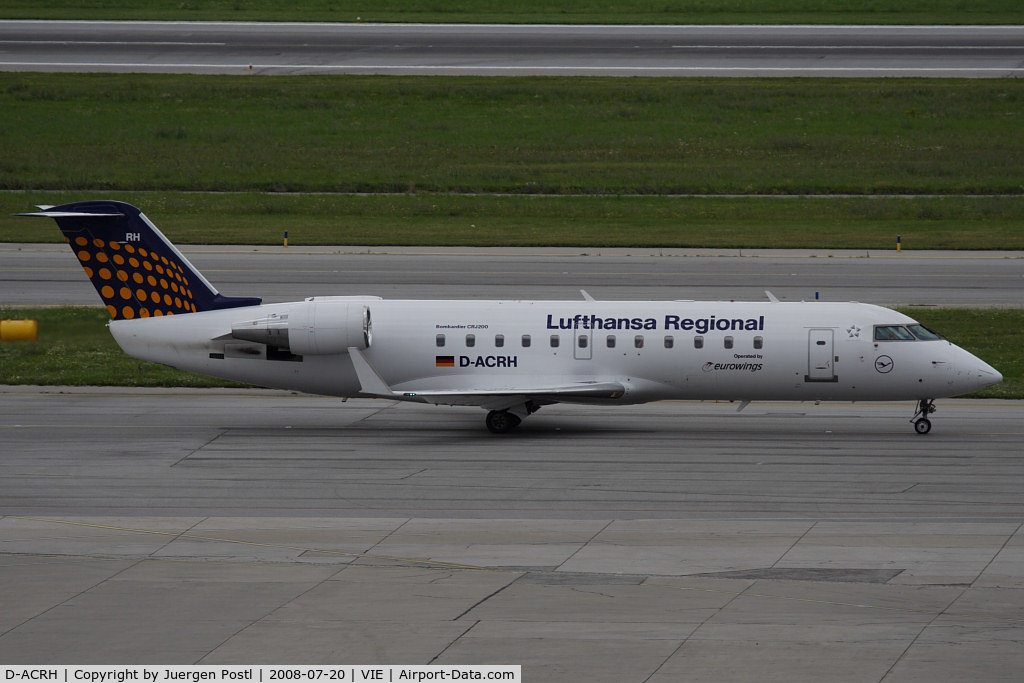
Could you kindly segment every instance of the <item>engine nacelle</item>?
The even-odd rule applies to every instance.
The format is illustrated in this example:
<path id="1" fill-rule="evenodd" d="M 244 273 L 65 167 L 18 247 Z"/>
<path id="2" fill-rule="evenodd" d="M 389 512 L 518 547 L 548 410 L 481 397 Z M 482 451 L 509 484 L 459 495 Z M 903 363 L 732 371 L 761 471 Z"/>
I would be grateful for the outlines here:
<path id="1" fill-rule="evenodd" d="M 273 313 L 263 318 L 232 324 L 232 336 L 238 339 L 260 343 L 286 350 L 295 355 L 329 355 L 345 353 L 350 346 L 366 350 L 372 343 L 372 325 L 369 305 L 356 301 L 334 298 L 319 299 L 314 297 L 297 304 L 285 311 Z"/>

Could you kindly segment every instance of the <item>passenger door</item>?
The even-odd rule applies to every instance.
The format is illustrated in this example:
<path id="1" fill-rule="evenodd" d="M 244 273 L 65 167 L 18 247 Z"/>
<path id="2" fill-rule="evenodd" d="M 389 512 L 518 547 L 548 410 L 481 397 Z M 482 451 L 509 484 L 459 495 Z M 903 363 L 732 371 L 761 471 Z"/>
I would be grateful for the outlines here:
<path id="1" fill-rule="evenodd" d="M 834 331 L 830 329 L 810 329 L 808 341 L 808 372 L 804 380 L 808 382 L 837 382 L 834 365 Z"/>

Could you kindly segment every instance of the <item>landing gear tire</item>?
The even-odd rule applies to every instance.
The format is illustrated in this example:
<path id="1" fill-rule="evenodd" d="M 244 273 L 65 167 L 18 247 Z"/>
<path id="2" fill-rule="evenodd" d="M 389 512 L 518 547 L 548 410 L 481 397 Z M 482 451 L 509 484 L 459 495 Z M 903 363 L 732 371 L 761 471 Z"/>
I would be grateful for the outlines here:
<path id="1" fill-rule="evenodd" d="M 488 430 L 495 434 L 503 434 L 507 433 L 516 427 L 521 423 L 521 419 L 516 415 L 506 410 L 496 410 L 488 412 L 486 419 L 486 425 Z"/>
<path id="2" fill-rule="evenodd" d="M 929 433 L 931 429 L 931 423 L 927 416 L 935 412 L 934 399 L 921 399 L 918 405 L 917 410 L 911 420 L 913 422 L 916 433 L 923 435 Z"/>

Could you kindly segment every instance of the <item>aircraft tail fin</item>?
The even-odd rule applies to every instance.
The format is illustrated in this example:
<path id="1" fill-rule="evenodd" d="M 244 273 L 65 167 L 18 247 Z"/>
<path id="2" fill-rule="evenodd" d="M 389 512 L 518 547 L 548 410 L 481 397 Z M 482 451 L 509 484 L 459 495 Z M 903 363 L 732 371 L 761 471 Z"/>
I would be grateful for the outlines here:
<path id="1" fill-rule="evenodd" d="M 54 218 L 114 320 L 179 314 L 236 307 L 260 305 L 262 299 L 253 297 L 225 297 L 219 293 L 139 209 L 126 203 L 114 201 L 85 201 L 56 206 L 40 206 L 40 211 L 20 214 L 26 216 Z"/>

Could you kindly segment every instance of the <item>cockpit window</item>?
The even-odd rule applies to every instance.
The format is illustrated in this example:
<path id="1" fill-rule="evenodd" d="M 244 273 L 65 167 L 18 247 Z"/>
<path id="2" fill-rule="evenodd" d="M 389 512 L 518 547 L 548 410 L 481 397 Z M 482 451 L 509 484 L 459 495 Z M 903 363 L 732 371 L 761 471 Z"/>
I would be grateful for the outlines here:
<path id="1" fill-rule="evenodd" d="M 937 333 L 920 324 L 912 324 L 907 326 L 910 331 L 919 339 L 925 341 L 941 340 L 943 337 Z"/>
<path id="2" fill-rule="evenodd" d="M 893 340 L 900 341 L 912 341 L 916 338 L 907 328 L 901 325 L 879 325 L 874 327 L 874 339 L 877 341 L 889 341 Z"/>

